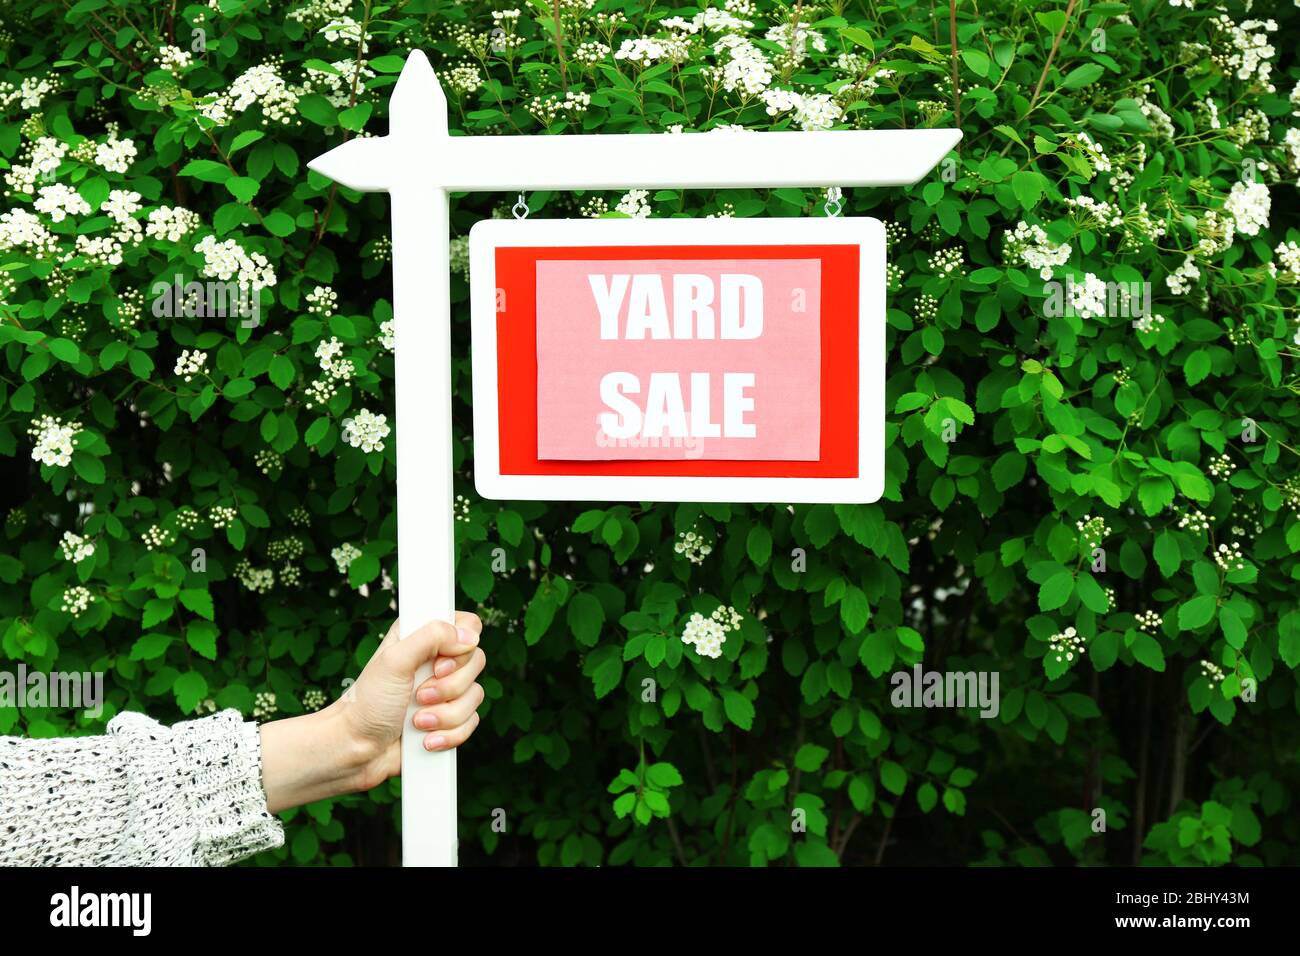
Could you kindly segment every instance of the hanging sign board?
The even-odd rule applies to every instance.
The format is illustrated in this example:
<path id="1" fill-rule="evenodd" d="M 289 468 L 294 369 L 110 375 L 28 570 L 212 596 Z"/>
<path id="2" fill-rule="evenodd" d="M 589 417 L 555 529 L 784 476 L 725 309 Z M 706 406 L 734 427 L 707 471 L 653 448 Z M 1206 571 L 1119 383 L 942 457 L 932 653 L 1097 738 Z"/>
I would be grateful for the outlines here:
<path id="1" fill-rule="evenodd" d="M 503 499 L 863 503 L 878 500 L 884 484 L 885 244 L 883 224 L 871 218 L 602 220 L 488 220 L 474 225 L 470 235 L 475 485 L 484 498 Z"/>

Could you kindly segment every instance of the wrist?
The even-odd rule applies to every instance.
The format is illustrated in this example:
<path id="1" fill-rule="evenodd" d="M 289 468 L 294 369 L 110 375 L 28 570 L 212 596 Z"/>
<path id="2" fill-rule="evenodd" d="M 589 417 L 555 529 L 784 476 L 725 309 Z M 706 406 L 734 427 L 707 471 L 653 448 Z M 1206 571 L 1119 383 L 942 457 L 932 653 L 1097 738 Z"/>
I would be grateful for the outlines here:
<path id="1" fill-rule="evenodd" d="M 260 729 L 263 771 L 263 783 L 269 810 L 275 812 L 330 797 L 362 790 L 367 786 L 369 770 L 375 760 L 374 748 L 352 730 L 335 704 L 318 712 L 263 724 Z"/>

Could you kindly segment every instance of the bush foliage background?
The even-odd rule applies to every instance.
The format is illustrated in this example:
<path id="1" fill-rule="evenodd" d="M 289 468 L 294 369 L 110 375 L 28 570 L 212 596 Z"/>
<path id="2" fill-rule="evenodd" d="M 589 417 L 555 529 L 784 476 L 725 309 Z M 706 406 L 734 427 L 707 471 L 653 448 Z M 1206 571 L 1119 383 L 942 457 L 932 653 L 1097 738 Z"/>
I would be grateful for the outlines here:
<path id="1" fill-rule="evenodd" d="M 342 692 L 392 618 L 394 435 L 366 451 L 367 413 L 392 415 L 386 199 L 334 188 L 304 163 L 350 136 L 385 132 L 384 102 L 408 49 L 428 51 L 448 88 L 453 127 L 471 135 L 591 131 L 689 135 L 722 124 L 767 128 L 962 126 L 961 149 L 915 188 L 846 191 L 846 214 L 877 216 L 892 224 L 887 497 L 874 506 L 617 506 L 483 502 L 472 493 L 467 290 L 461 242 L 453 264 L 460 602 L 488 620 L 485 722 L 461 760 L 462 861 L 506 864 L 1295 863 L 1300 643 L 1296 248 L 1298 11 L 1293 3 L 955 3 L 812 3 L 740 2 L 697 18 L 698 8 L 565 0 L 504 12 L 480 3 L 216 0 L 212 4 L 13 0 L 0 9 L 5 200 L 0 226 L 0 450 L 5 462 L 0 648 L 11 668 L 106 671 L 110 707 L 98 721 L 57 710 L 0 709 L 0 733 L 93 733 L 128 707 L 168 720 L 227 705 L 260 717 L 298 713 Z M 395 862 L 398 784 L 288 813 L 288 845 L 258 863 Z M 528 196 L 533 215 L 823 216 L 820 190 Z M 893 707 L 889 674 L 921 662 L 926 669 L 998 672 L 1000 713 Z M 262 320 L 155 314 L 155 284 L 178 276 L 259 281 Z M 680 641 L 688 617 L 724 605 L 744 616 L 713 660 Z M 1097 281 L 1151 283 L 1153 319 L 1097 305 Z M 455 235 L 516 198 L 473 194 L 454 201 Z M 690 530 L 713 548 L 698 564 L 674 548 Z M 1047 279 L 1076 282 L 1068 311 Z"/>

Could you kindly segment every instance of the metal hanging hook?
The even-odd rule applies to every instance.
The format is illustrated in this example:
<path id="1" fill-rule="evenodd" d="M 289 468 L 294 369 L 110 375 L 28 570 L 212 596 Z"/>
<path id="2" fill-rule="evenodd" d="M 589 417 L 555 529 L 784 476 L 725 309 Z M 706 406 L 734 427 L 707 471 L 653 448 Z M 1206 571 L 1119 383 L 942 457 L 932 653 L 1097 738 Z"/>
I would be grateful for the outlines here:
<path id="1" fill-rule="evenodd" d="M 522 220 L 526 219 L 529 213 L 529 208 L 524 193 L 520 192 L 516 203 L 512 208 L 512 213 L 517 220 Z"/>
<path id="2" fill-rule="evenodd" d="M 840 215 L 842 208 L 842 192 L 840 187 L 836 186 L 832 186 L 827 189 L 826 199 L 824 209 L 827 217 L 836 217 Z"/>

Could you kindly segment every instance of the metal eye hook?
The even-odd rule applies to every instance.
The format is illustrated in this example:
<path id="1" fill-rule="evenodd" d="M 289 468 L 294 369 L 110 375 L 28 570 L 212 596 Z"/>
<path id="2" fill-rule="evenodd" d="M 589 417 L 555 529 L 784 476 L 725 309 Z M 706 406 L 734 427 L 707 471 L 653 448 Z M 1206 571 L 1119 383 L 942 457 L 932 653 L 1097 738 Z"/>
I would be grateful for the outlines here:
<path id="1" fill-rule="evenodd" d="M 827 189 L 826 199 L 824 209 L 827 217 L 836 217 L 840 215 L 842 208 L 842 192 L 840 187 L 836 186 L 832 186 Z"/>
<path id="2" fill-rule="evenodd" d="M 520 192 L 516 203 L 512 208 L 512 213 L 517 220 L 522 220 L 526 219 L 529 213 L 529 208 L 524 193 Z"/>

